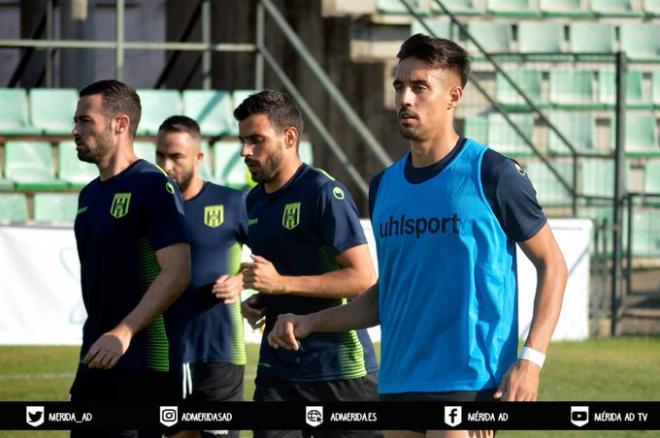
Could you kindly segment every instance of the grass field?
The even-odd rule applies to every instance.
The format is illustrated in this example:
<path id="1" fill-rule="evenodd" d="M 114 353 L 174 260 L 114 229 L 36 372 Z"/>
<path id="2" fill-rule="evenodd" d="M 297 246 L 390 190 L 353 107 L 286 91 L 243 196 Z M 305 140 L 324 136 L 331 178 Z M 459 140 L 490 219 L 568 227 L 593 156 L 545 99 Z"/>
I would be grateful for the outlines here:
<path id="1" fill-rule="evenodd" d="M 618 338 L 614 339 L 598 339 L 585 342 L 565 342 L 553 344 L 543 371 L 539 399 L 547 401 L 558 400 L 591 400 L 610 401 L 660 400 L 660 338 Z M 62 401 L 66 399 L 76 366 L 78 347 L 32 347 L 2 346 L 0 350 L 0 400 L 45 400 Z M 615 431 L 573 432 L 548 431 L 544 432 L 516 431 L 503 431 L 497 434 L 498 438 L 517 437 L 539 438 L 544 437 L 660 437 L 660 431 L 636 432 Z M 67 432 L 0 431 L 0 438 L 19 437 L 67 437 Z M 251 399 L 255 369 L 253 365 L 246 368 L 245 393 L 246 399 Z M 248 348 L 248 359 L 250 364 L 256 364 L 257 347 L 251 344 Z"/>

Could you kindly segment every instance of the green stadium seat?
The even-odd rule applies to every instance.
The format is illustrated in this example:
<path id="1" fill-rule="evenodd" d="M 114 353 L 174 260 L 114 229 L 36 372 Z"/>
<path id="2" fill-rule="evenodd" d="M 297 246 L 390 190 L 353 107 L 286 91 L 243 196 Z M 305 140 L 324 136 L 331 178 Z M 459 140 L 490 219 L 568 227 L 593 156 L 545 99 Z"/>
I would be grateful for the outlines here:
<path id="1" fill-rule="evenodd" d="M 474 19 L 468 22 L 468 31 L 488 53 L 505 53 L 512 52 L 511 44 L 512 40 L 512 32 L 510 24 L 506 23 Z M 471 41 L 468 45 L 468 50 L 475 56 L 479 56 L 482 54 Z"/>
<path id="2" fill-rule="evenodd" d="M 539 203 L 543 206 L 569 206 L 572 202 L 572 195 L 559 181 L 557 177 L 552 173 L 546 164 L 539 160 L 529 160 L 524 167 L 525 171 L 528 175 L 537 193 Z M 553 164 L 556 170 L 572 184 L 572 161 L 555 162 Z"/>
<path id="3" fill-rule="evenodd" d="M 609 23 L 585 22 L 574 22 L 570 24 L 569 37 L 571 52 L 578 53 L 613 53 L 615 50 L 615 26 Z"/>
<path id="4" fill-rule="evenodd" d="M 34 196 L 34 221 L 64 222 L 74 222 L 77 213 L 78 205 L 78 193 L 36 193 Z"/>
<path id="5" fill-rule="evenodd" d="M 78 159 L 75 142 L 70 141 L 63 141 L 58 144 L 58 153 L 59 169 L 58 173 L 59 179 L 68 183 L 73 187 L 78 189 L 83 187 L 99 175 L 98 168 L 94 164 L 82 161 Z"/>
<path id="6" fill-rule="evenodd" d="M 596 196 L 609 197 L 613 196 L 614 176 L 614 161 L 610 159 L 583 159 L 580 163 L 579 179 L 580 183 L 581 193 L 588 196 Z"/>
<path id="7" fill-rule="evenodd" d="M 312 144 L 308 141 L 302 140 L 299 144 L 299 156 L 302 162 L 313 165 L 313 151 Z"/>
<path id="8" fill-rule="evenodd" d="M 258 91 L 257 90 L 247 89 L 244 89 L 240 90 L 234 90 L 232 93 L 232 103 L 233 101 L 232 114 L 234 109 L 239 105 L 247 98 L 251 95 L 257 93 Z"/>
<path id="9" fill-rule="evenodd" d="M 541 94 L 542 74 L 539 70 L 521 69 L 511 70 L 506 72 L 511 79 L 538 107 L 544 107 Z M 513 87 L 510 82 L 506 80 L 502 74 L 496 73 L 496 98 L 499 103 L 509 110 L 529 110 L 529 106 L 525 102 L 522 97 Z"/>
<path id="10" fill-rule="evenodd" d="M 660 194 L 660 160 L 648 160 L 646 164 L 644 179 L 644 192 L 647 193 Z M 656 201 L 660 202 L 660 199 L 656 199 Z"/>
<path id="11" fill-rule="evenodd" d="M 434 36 L 447 39 L 452 39 L 452 32 L 451 30 L 452 26 L 448 17 L 429 17 L 424 19 L 425 24 L 433 31 Z M 419 33 L 426 34 L 430 34 L 418 20 L 414 20 L 411 26 L 411 35 Z"/>
<path id="12" fill-rule="evenodd" d="M 586 10 L 582 7 L 582 0 L 540 0 L 539 7 L 543 15 L 554 17 L 587 17 L 592 15 L 590 11 Z"/>
<path id="13" fill-rule="evenodd" d="M 26 90 L 18 88 L 0 88 L 0 102 L 3 102 L 0 106 L 0 134 L 17 135 L 27 135 L 40 133 L 40 130 L 32 126 L 29 121 L 28 110 L 28 100 Z"/>
<path id="14" fill-rule="evenodd" d="M 237 134 L 235 121 L 233 117 L 232 98 L 230 93 L 226 91 L 216 90 L 184 90 L 183 97 L 184 114 L 196 120 L 199 124 L 202 135 L 218 136 L 223 135 Z"/>
<path id="15" fill-rule="evenodd" d="M 213 145 L 214 153 L 214 179 L 216 183 L 240 190 L 244 189 L 248 184 L 249 171 L 245 165 L 243 159 L 240 155 L 240 144 L 236 142 L 222 142 L 217 142 Z"/>
<path id="16" fill-rule="evenodd" d="M 26 196 L 21 193 L 0 193 L 0 222 L 4 223 L 11 222 L 22 222 L 28 220 L 28 205 Z"/>
<path id="17" fill-rule="evenodd" d="M 641 11 L 634 9 L 633 0 L 591 0 L 591 8 L 593 13 L 598 16 L 615 16 L 619 17 L 632 16 L 640 16 L 642 15 Z"/>
<path id="18" fill-rule="evenodd" d="M 10 180 L 4 178 L 0 178 L 0 191 L 10 191 L 14 190 L 14 182 Z"/>
<path id="19" fill-rule="evenodd" d="M 554 112 L 549 115 L 549 120 L 576 149 L 578 153 L 587 154 L 596 154 L 605 152 L 599 150 L 595 140 L 596 136 L 596 121 L 594 115 L 588 112 Z M 549 134 L 549 141 L 548 146 L 550 151 L 556 154 L 565 155 L 570 154 L 570 150 L 566 144 L 552 131 L 548 128 Z"/>
<path id="20" fill-rule="evenodd" d="M 642 76 L 642 72 L 638 71 L 626 71 L 626 81 L 625 85 L 626 89 L 625 104 L 627 108 L 651 109 L 653 106 L 652 102 L 646 101 L 643 93 Z M 616 104 L 616 72 L 612 70 L 600 70 L 598 82 L 599 90 L 599 101 L 605 105 L 612 106 Z"/>
<path id="21" fill-rule="evenodd" d="M 529 147 L 502 115 L 498 113 L 493 113 L 488 115 L 488 146 L 501 153 L 511 155 L 528 155 L 533 153 Z M 534 117 L 530 114 L 510 114 L 509 116 L 513 122 L 529 140 L 532 140 L 534 121 Z"/>
<path id="22" fill-rule="evenodd" d="M 465 118 L 464 123 L 463 135 L 468 138 L 473 139 L 478 142 L 483 144 L 487 143 L 488 139 L 488 118 L 480 116 L 472 116 Z"/>
<path id="23" fill-rule="evenodd" d="M 134 151 L 137 157 L 155 164 L 156 162 L 156 144 L 152 142 L 148 142 L 136 141 L 134 144 Z"/>
<path id="24" fill-rule="evenodd" d="M 5 157 L 4 161 L 5 171 L 5 176 L 9 179 L 15 181 L 17 190 L 61 190 L 66 188 L 68 184 L 55 178 L 55 169 L 52 156 L 51 145 L 47 142 L 32 142 L 10 141 L 5 144 Z"/>
<path id="25" fill-rule="evenodd" d="M 550 98 L 550 102 L 555 106 L 559 108 L 590 108 L 597 105 L 594 92 L 593 83 L 593 72 L 588 70 L 564 69 L 552 69 L 549 76 Z"/>
<path id="26" fill-rule="evenodd" d="M 646 209 L 634 208 L 632 216 L 632 253 L 634 257 L 660 257 L 660 210 L 656 209 Z"/>
<path id="27" fill-rule="evenodd" d="M 487 0 L 487 11 L 493 15 L 523 17 L 536 17 L 540 16 L 540 11 L 532 5 L 535 4 L 530 0 Z"/>
<path id="28" fill-rule="evenodd" d="M 644 0 L 643 7 L 644 13 L 649 16 L 653 17 L 657 17 L 660 16 L 660 0 Z"/>
<path id="29" fill-rule="evenodd" d="M 564 37 L 563 25 L 561 23 L 552 21 L 523 21 L 518 23 L 518 51 L 522 53 L 555 53 L 562 52 L 562 44 Z"/>
<path id="30" fill-rule="evenodd" d="M 476 0 L 443 0 L 442 3 L 451 13 L 459 15 L 480 15 L 485 12 L 480 9 Z M 435 1 L 431 1 L 431 11 L 434 13 L 443 13 L 442 9 L 439 7 Z"/>
<path id="31" fill-rule="evenodd" d="M 408 10 L 403 4 L 400 0 L 377 0 L 376 5 L 379 12 L 385 14 L 409 14 Z M 421 13 L 425 13 L 428 11 L 426 9 L 421 7 L 419 0 L 407 0 L 407 2 L 416 12 Z"/>
<path id="32" fill-rule="evenodd" d="M 658 143 L 658 131 L 655 116 L 651 113 L 638 114 L 636 113 L 628 113 L 625 119 L 625 152 L 627 156 L 632 156 L 649 157 L 660 156 L 660 147 Z"/>
<path id="33" fill-rule="evenodd" d="M 173 115 L 181 114 L 181 100 L 179 91 L 175 90 L 143 89 L 139 89 L 137 92 L 140 98 L 142 109 L 140 122 L 137 130 L 138 135 L 156 135 L 159 127 L 165 119 Z"/>
<path id="34" fill-rule="evenodd" d="M 620 25 L 620 40 L 621 50 L 626 52 L 628 58 L 634 61 L 655 62 L 660 61 L 660 38 L 657 37 L 660 35 L 660 24 L 652 23 L 624 23 Z"/>
<path id="35" fill-rule="evenodd" d="M 70 135 L 73 128 L 73 120 L 77 106 L 78 96 L 76 90 L 70 89 L 31 89 L 29 97 L 30 110 L 32 125 L 48 135 Z"/>
<path id="36" fill-rule="evenodd" d="M 655 70 L 652 74 L 652 100 L 653 104 L 656 108 L 660 107 L 660 70 Z"/>
<path id="37" fill-rule="evenodd" d="M 207 141 L 202 140 L 200 143 L 200 148 L 204 156 L 203 160 L 199 163 L 198 168 L 198 172 L 201 179 L 205 181 L 209 181 L 213 180 L 211 166 L 212 158 L 209 145 Z"/>

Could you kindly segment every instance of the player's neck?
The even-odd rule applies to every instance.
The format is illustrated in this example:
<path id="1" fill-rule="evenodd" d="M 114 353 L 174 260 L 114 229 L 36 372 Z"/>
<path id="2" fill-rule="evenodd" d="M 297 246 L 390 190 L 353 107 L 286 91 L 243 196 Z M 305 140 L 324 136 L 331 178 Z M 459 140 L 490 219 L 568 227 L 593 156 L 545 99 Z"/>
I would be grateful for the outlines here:
<path id="1" fill-rule="evenodd" d="M 195 174 L 191 180 L 185 191 L 182 191 L 182 197 L 184 201 L 188 201 L 198 195 L 201 191 L 204 185 L 204 181 Z"/>
<path id="2" fill-rule="evenodd" d="M 119 144 L 113 153 L 102 160 L 97 165 L 99 169 L 100 176 L 100 180 L 104 181 L 118 175 L 132 165 L 138 159 L 134 152 L 132 142 L 125 144 Z"/>
<path id="3" fill-rule="evenodd" d="M 296 156 L 295 159 L 285 160 L 283 161 L 281 169 L 273 179 L 269 181 L 264 183 L 264 188 L 266 193 L 272 193 L 278 190 L 286 184 L 296 173 L 302 164 L 301 160 Z"/>
<path id="4" fill-rule="evenodd" d="M 459 136 L 452 128 L 441 132 L 440 134 L 432 138 L 426 140 L 418 141 L 413 140 L 410 144 L 411 158 L 412 167 L 425 167 L 433 164 L 439 161 L 450 153 L 457 143 Z"/>

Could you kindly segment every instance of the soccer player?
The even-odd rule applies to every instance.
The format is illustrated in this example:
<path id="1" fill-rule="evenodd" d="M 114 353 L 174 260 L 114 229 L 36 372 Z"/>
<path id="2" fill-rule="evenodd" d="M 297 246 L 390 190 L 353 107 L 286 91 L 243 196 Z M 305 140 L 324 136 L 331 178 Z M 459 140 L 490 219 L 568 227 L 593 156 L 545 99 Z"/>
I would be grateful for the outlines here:
<path id="1" fill-rule="evenodd" d="M 566 264 L 536 198 L 531 182 L 515 162 L 471 139 L 460 137 L 453 128 L 454 114 L 469 76 L 469 55 L 452 41 L 416 34 L 404 42 L 399 52 L 394 85 L 400 132 L 410 143 L 410 151 L 373 179 L 370 185 L 370 207 L 379 263 L 379 284 L 347 305 L 304 316 L 282 315 L 268 337 L 272 348 L 299 349 L 299 342 L 312 332 L 330 332 L 381 324 L 381 365 L 379 387 L 381 400 L 432 400 L 455 401 L 488 400 L 535 400 L 545 354 L 559 315 L 567 274 Z M 518 336 L 517 313 L 516 243 L 518 243 L 537 269 L 538 281 L 533 319 L 524 347 L 516 358 Z M 451 437 L 468 436 L 468 431 L 447 431 L 440 436 Z M 414 432 L 392 432 L 392 436 L 421 436 Z"/>
<path id="2" fill-rule="evenodd" d="M 241 244 L 246 241 L 247 219 L 244 196 L 241 192 L 202 180 L 198 171 L 198 166 L 204 157 L 200 147 L 200 129 L 195 121 L 185 116 L 171 116 L 160 125 L 157 140 L 157 162 L 179 185 L 184 202 L 187 235 L 190 241 L 192 262 L 192 279 L 189 288 L 172 308 L 182 325 L 178 329 L 182 341 L 184 398 L 194 401 L 242 401 L 244 368 L 246 357 L 239 297 L 242 290 L 242 277 L 239 272 Z M 212 292 L 201 296 L 194 289 L 210 283 L 214 283 Z M 228 431 L 203 431 L 202 436 L 228 435 Z M 231 431 L 231 437 L 238 437 L 238 431 Z"/>
<path id="3" fill-rule="evenodd" d="M 100 175 L 80 192 L 75 231 L 80 262 L 83 299 L 88 316 L 83 328 L 83 341 L 78 370 L 70 392 L 72 401 L 162 401 L 175 400 L 179 384 L 171 379 L 169 344 L 165 329 L 163 312 L 186 287 L 190 279 L 190 251 L 185 234 L 182 202 L 178 190 L 163 172 L 152 164 L 137 158 L 133 150 L 133 143 L 141 112 L 139 97 L 133 88 L 114 80 L 104 80 L 92 84 L 80 91 L 72 130 L 79 160 L 96 164 Z M 109 433 L 78 431 L 71 436 L 104 436 L 159 437 L 162 433 L 155 431 L 120 431 Z"/>
<path id="4" fill-rule="evenodd" d="M 342 305 L 346 298 L 356 297 L 375 282 L 375 272 L 352 198 L 344 186 L 325 173 L 301 162 L 298 153 L 299 140 L 303 130 L 303 121 L 299 110 L 287 95 L 277 91 L 266 90 L 248 97 L 233 112 L 238 121 L 241 151 L 252 177 L 259 184 L 247 195 L 247 208 L 249 217 L 248 238 L 254 261 L 242 264 L 244 287 L 257 290 L 259 294 L 243 301 L 243 313 L 253 324 L 265 314 L 265 334 L 271 330 L 279 314 L 287 312 L 306 313 Z M 377 399 L 377 367 L 373 347 L 366 331 L 345 330 L 337 333 L 314 334 L 303 340 L 300 354 L 274 349 L 262 338 L 254 401 L 356 401 Z M 302 431 L 255 431 L 255 437 L 299 437 Z M 321 432 L 321 436 L 373 436 L 379 433 L 366 431 Z"/>

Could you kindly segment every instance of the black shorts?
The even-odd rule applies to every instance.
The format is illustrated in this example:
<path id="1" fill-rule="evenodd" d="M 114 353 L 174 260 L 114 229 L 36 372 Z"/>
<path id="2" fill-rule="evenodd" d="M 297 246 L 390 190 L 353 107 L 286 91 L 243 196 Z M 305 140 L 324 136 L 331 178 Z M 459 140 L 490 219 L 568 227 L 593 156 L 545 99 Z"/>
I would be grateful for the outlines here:
<path id="1" fill-rule="evenodd" d="M 119 369 L 102 370 L 80 367 L 77 372 L 70 391 L 70 398 L 72 402 L 100 401 L 105 402 L 157 402 L 162 404 L 177 403 L 180 399 L 180 379 L 169 373 L 149 370 Z M 71 437 L 77 438 L 86 437 L 159 438 L 165 433 L 169 434 L 177 431 L 168 429 L 167 431 L 149 430 L 87 431 L 83 430 L 71 432 Z"/>
<path id="2" fill-rule="evenodd" d="M 183 369 L 183 379 L 184 397 L 186 401 L 202 402 L 211 401 L 243 401 L 243 392 L 244 366 L 225 363 L 186 363 Z M 218 436 L 223 437 L 239 438 L 239 430 L 203 430 L 201 436 L 206 437 Z"/>
<path id="3" fill-rule="evenodd" d="M 315 402 L 354 401 L 378 401 L 377 386 L 378 373 L 371 373 L 361 378 L 340 380 L 313 382 L 298 382 L 288 381 L 268 376 L 258 376 L 255 381 L 256 386 L 254 396 L 254 401 L 294 401 Z M 314 432 L 295 430 L 254 430 L 254 438 L 299 438 L 312 436 L 322 438 L 379 438 L 383 436 L 382 431 L 351 430 L 319 430 Z"/>

